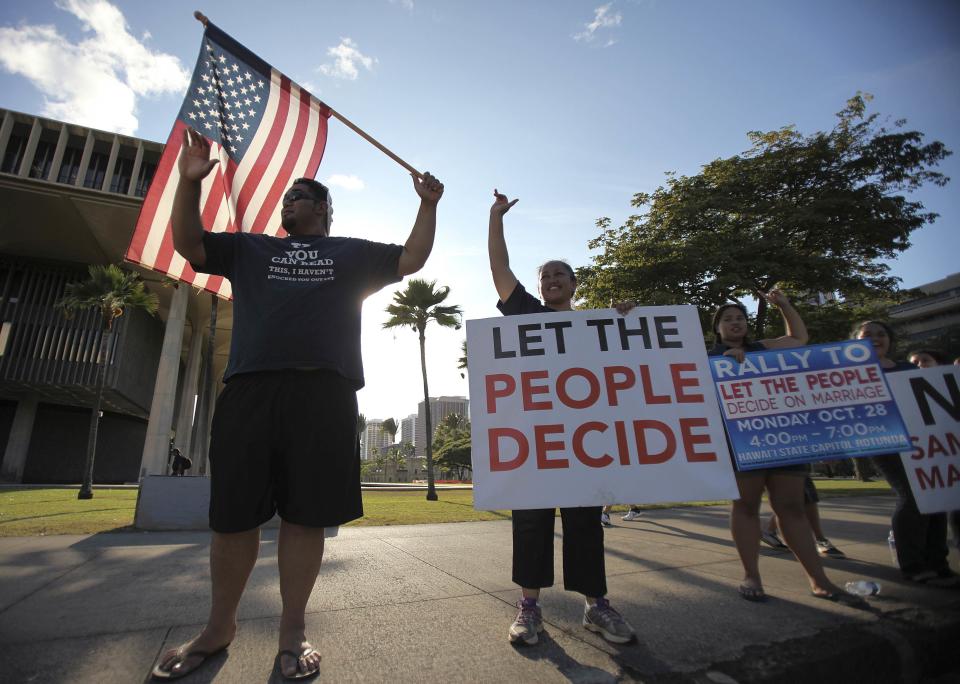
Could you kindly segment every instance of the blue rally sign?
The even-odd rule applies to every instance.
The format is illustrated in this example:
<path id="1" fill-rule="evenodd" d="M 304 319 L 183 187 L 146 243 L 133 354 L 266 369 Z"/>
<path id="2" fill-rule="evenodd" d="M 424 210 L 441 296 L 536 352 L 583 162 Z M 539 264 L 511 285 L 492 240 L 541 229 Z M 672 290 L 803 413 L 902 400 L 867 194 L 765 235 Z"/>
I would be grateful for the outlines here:
<path id="1" fill-rule="evenodd" d="M 909 450 L 911 446 L 904 424 L 872 346 L 868 342 L 856 340 L 795 348 L 747 353 L 742 364 L 727 356 L 710 357 L 711 370 L 721 411 L 738 470 L 742 471 L 823 460 L 876 455 Z"/>

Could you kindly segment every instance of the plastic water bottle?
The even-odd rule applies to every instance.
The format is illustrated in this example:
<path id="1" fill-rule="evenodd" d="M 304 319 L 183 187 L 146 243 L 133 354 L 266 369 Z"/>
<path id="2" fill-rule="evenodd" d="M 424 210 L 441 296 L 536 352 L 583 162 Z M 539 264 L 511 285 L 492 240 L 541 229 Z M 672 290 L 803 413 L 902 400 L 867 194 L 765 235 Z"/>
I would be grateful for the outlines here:
<path id="1" fill-rule="evenodd" d="M 877 582 L 866 580 L 851 581 L 846 583 L 845 588 L 846 592 L 852 594 L 863 597 L 870 596 L 874 596 L 879 594 L 881 590 L 881 585 Z"/>
<path id="2" fill-rule="evenodd" d="M 895 539 L 893 530 L 890 530 L 888 537 L 888 545 L 890 552 L 893 565 L 899 567 L 898 557 L 897 555 Z"/>

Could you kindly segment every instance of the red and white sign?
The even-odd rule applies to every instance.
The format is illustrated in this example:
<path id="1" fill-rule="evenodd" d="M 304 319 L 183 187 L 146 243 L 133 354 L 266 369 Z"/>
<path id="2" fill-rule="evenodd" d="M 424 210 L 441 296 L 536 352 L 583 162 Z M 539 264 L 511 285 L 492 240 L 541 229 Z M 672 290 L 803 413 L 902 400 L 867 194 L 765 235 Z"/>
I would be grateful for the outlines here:
<path id="1" fill-rule="evenodd" d="M 609 504 L 732 499 L 738 495 L 695 306 L 639 307 L 620 317 L 613 309 L 547 313 L 467 321 L 475 508 L 488 510 L 588 506 Z"/>
<path id="2" fill-rule="evenodd" d="M 901 455 L 919 511 L 926 514 L 947 511 L 960 510 L 960 369 L 950 366 L 940 366 L 931 368 L 889 373 L 887 379 L 914 446 L 913 451 Z"/>

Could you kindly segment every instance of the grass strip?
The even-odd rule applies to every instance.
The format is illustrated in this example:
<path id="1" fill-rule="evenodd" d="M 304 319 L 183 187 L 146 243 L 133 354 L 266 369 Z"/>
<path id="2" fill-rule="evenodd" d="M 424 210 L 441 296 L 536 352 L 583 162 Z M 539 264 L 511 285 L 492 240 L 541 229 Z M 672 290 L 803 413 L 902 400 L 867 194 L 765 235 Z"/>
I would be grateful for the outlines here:
<path id="1" fill-rule="evenodd" d="M 53 535 L 58 534 L 86 534 L 110 531 L 131 531 L 137 495 L 137 489 L 94 489 L 94 499 L 80 501 L 76 497 L 78 488 L 0 488 L 0 537 Z M 350 526 L 396 525 L 499 520 L 510 519 L 509 511 L 478 511 L 473 508 L 473 492 L 469 490 L 440 490 L 438 502 L 427 502 L 423 491 L 363 491 L 365 515 L 362 519 L 351 522 Z M 845 479 L 815 479 L 820 498 L 889 494 L 891 490 L 884 481 L 864 482 Z M 683 506 L 705 506 L 729 503 L 725 501 L 645 504 L 640 509 L 659 509 Z M 625 505 L 613 506 L 613 512 L 625 512 L 629 507 Z"/>

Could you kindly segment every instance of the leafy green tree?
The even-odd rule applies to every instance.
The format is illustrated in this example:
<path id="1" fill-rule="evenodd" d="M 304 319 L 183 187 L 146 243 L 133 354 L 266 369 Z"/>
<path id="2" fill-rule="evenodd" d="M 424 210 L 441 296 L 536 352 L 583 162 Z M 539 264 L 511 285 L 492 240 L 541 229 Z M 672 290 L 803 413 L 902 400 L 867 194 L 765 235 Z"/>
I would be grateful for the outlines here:
<path id="1" fill-rule="evenodd" d="M 392 444 L 384 449 L 384 463 L 395 475 L 406 466 L 406 459 L 400 444 Z"/>
<path id="2" fill-rule="evenodd" d="M 398 327 L 410 327 L 419 334 L 420 352 L 425 408 L 425 428 L 426 442 L 425 446 L 427 481 L 427 500 L 434 501 L 438 499 L 434 482 L 432 444 L 432 432 L 426 364 L 425 333 L 428 323 L 432 320 L 442 327 L 459 329 L 461 310 L 458 305 L 443 305 L 449 294 L 450 288 L 446 286 L 436 288 L 436 281 L 428 282 L 422 279 L 411 279 L 404 290 L 394 292 L 394 303 L 388 306 L 385 311 L 391 316 L 382 326 L 387 329 Z"/>
<path id="3" fill-rule="evenodd" d="M 904 129 L 905 121 L 897 120 L 888 128 L 866 111 L 869 95 L 856 94 L 837 115 L 835 128 L 805 136 L 789 126 L 772 132 L 748 132 L 752 148 L 730 158 L 713 160 L 692 177 L 668 173 L 666 183 L 651 193 L 636 193 L 631 204 L 643 212 L 629 217 L 623 226 L 614 229 L 609 218 L 597 220 L 602 233 L 588 245 L 601 251 L 590 266 L 578 269 L 579 295 L 592 306 L 607 306 L 611 300 L 633 299 L 648 304 L 694 303 L 705 311 L 779 285 L 796 292 L 839 292 L 845 299 L 893 294 L 897 281 L 883 262 L 909 247 L 910 234 L 938 216 L 904 195 L 926 184 L 945 185 L 949 179 L 932 168 L 951 153 L 940 141 L 925 143 L 921 132 Z M 768 306 L 762 297 L 758 299 L 756 331 L 764 330 Z"/>
<path id="4" fill-rule="evenodd" d="M 113 343 L 113 323 L 128 309 L 141 309 L 153 315 L 157 312 L 159 303 L 157 295 L 148 292 L 138 274 L 111 264 L 106 266 L 92 264 L 88 269 L 88 279 L 67 284 L 64 296 L 55 304 L 69 319 L 77 310 L 96 309 L 100 312 L 101 328 L 101 340 L 97 362 L 96 397 L 92 412 L 82 481 L 77 499 L 93 499 L 92 481 L 107 362 Z"/>
<path id="5" fill-rule="evenodd" d="M 436 456 L 436 463 L 443 469 L 456 472 L 458 479 L 464 479 L 465 471 L 472 471 L 470 422 L 464 417 L 458 414 L 448 414 L 440 423 L 436 430 L 434 439 Z"/>

